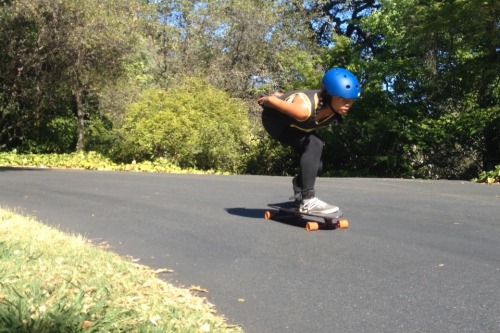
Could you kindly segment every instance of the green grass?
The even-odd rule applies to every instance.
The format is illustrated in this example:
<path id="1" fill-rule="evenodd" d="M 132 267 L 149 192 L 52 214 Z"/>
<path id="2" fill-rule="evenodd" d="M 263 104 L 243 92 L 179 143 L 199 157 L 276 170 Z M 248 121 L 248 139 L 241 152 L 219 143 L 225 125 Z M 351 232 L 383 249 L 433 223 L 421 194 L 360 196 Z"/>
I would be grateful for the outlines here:
<path id="1" fill-rule="evenodd" d="M 213 306 L 203 298 L 193 294 L 190 290 L 177 288 L 159 279 L 156 272 L 144 266 L 136 264 L 93 244 L 79 236 L 70 236 L 28 218 L 0 208 L 0 332 L 52 332 L 241 332 L 241 328 L 227 324 L 223 317 L 217 315 Z"/>

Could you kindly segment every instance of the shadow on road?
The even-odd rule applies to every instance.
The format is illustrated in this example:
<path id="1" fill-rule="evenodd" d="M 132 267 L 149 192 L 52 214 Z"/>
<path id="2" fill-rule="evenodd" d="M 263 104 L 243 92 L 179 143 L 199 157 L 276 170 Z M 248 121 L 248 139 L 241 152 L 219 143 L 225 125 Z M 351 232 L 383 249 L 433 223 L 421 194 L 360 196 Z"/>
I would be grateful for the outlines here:
<path id="1" fill-rule="evenodd" d="M 49 168 L 44 168 L 26 167 L 18 167 L 4 166 L 0 166 L 0 172 L 13 171 L 40 171 L 49 170 Z"/>
<path id="2" fill-rule="evenodd" d="M 245 208 L 240 207 L 236 208 L 227 208 L 225 209 L 229 214 L 234 215 L 251 218 L 260 218 L 260 219 L 264 218 L 264 215 L 267 210 L 265 209 L 259 209 Z"/>
<path id="3" fill-rule="evenodd" d="M 258 219 L 264 219 L 264 215 L 267 209 L 256 209 L 239 207 L 237 208 L 227 208 L 225 209 L 229 214 L 244 217 Z M 290 216 L 284 216 L 279 218 L 269 220 L 269 221 L 281 223 L 287 225 L 296 227 L 305 228 L 307 221 L 302 218 L 297 218 Z"/>

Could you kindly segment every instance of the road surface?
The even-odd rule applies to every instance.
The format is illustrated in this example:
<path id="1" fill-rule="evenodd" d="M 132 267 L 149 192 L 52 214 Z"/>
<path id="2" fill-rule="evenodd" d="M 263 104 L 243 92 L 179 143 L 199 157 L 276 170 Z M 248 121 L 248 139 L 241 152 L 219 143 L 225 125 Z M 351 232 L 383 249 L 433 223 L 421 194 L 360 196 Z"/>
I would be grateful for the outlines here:
<path id="1" fill-rule="evenodd" d="M 128 255 L 153 268 L 171 268 L 175 273 L 159 276 L 178 286 L 198 285 L 209 291 L 203 294 L 231 323 L 240 324 L 247 333 L 276 332 L 500 332 L 500 186 L 456 181 L 431 181 L 390 179 L 320 178 L 317 183 L 317 193 L 320 198 L 340 206 L 351 223 L 348 230 L 305 232 L 304 221 L 275 222 L 263 218 L 268 203 L 285 201 L 292 192 L 290 177 L 187 175 L 35 169 L 0 168 L 0 206 L 21 211 L 63 231 L 82 234 L 96 242 L 108 242 L 118 254 Z"/>

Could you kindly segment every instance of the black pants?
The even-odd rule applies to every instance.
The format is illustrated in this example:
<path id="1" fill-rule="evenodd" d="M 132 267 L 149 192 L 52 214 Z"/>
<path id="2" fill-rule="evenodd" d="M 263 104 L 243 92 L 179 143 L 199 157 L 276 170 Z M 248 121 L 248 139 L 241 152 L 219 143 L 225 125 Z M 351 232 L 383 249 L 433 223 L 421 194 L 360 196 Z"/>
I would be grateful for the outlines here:
<path id="1" fill-rule="evenodd" d="M 302 190 L 302 198 L 311 198 L 315 196 L 315 192 L 314 188 L 316 178 L 322 167 L 322 162 L 321 160 L 324 143 L 316 132 L 304 132 L 294 128 L 290 127 L 289 117 L 271 109 L 264 108 L 262 115 L 262 122 L 264 127 L 271 137 L 277 140 L 281 143 L 292 147 L 299 155 L 299 164 L 300 170 L 297 178 L 297 184 Z"/>

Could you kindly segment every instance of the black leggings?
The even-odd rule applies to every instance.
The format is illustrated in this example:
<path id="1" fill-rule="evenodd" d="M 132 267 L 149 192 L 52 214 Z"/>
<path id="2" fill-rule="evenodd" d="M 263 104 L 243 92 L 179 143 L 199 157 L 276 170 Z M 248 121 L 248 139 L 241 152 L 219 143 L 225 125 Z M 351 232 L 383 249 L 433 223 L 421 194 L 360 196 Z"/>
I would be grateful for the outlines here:
<path id="1" fill-rule="evenodd" d="M 316 132 L 305 132 L 292 128 L 285 122 L 286 118 L 272 110 L 264 110 L 262 116 L 263 126 L 270 135 L 281 143 L 292 147 L 300 156 L 299 162 L 300 170 L 297 178 L 297 185 L 302 188 L 302 198 L 311 198 L 315 196 L 315 192 L 314 188 L 316 178 L 321 170 L 322 164 L 321 160 L 324 143 Z"/>
<path id="2" fill-rule="evenodd" d="M 293 148 L 299 153 L 300 157 L 299 166 L 300 164 L 300 170 L 297 179 L 297 183 L 302 189 L 302 198 L 311 198 L 315 196 L 315 192 L 314 188 L 315 184 L 315 180 L 322 168 L 322 162 L 321 160 L 324 143 L 316 133 L 308 133 L 299 140 L 299 145 Z"/>

